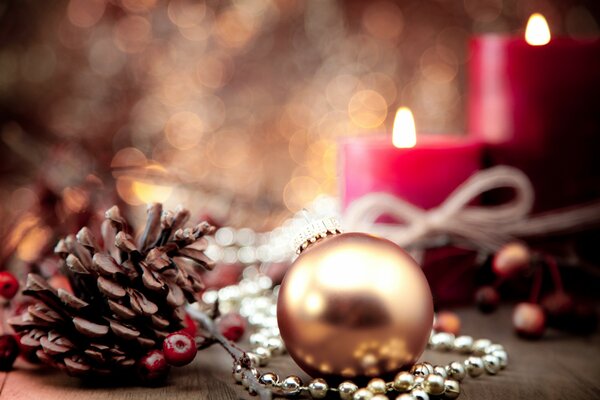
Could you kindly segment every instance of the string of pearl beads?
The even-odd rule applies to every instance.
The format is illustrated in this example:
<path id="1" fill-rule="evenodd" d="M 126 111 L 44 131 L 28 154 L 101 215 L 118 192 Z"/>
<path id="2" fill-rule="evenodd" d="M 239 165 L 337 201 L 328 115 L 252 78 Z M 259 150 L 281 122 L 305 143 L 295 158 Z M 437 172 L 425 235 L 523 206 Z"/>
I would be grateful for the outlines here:
<path id="1" fill-rule="evenodd" d="M 304 392 L 316 399 L 324 398 L 330 392 L 337 392 L 341 400 L 383 400 L 389 398 L 385 395 L 391 392 L 399 392 L 398 400 L 427 400 L 432 396 L 436 397 L 441 396 L 448 399 L 456 399 L 460 393 L 460 382 L 467 376 L 475 378 L 485 373 L 494 375 L 507 366 L 508 360 L 507 354 L 502 345 L 492 343 L 489 339 L 474 340 L 471 336 L 460 336 L 455 338 L 453 334 L 432 332 L 429 343 L 431 349 L 446 351 L 454 350 L 461 353 L 471 355 L 463 362 L 455 361 L 443 366 L 435 366 L 426 362 L 416 363 L 410 370 L 398 373 L 392 382 L 386 382 L 379 378 L 372 379 L 365 388 L 359 388 L 354 382 L 346 381 L 334 388 L 329 387 L 326 381 L 320 378 L 314 379 L 304 387 L 299 377 L 292 375 L 280 380 L 276 373 L 268 372 L 261 375 L 255 371 L 260 383 L 272 389 L 274 393 L 288 396 L 297 395 Z M 244 385 L 239 368 L 234 374 L 235 379 Z"/>

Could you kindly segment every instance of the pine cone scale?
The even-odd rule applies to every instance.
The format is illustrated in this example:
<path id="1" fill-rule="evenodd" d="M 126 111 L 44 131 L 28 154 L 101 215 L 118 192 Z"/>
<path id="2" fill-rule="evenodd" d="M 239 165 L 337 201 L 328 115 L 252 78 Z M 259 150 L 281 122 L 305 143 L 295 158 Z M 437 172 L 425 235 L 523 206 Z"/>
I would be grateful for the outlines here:
<path id="1" fill-rule="evenodd" d="M 78 257 L 72 254 L 67 255 L 66 263 L 67 267 L 73 272 L 75 273 L 84 274 L 89 274 L 88 270 L 83 264 Z"/>
<path id="2" fill-rule="evenodd" d="M 63 289 L 58 289 L 58 296 L 62 303 L 69 308 L 79 311 L 84 309 L 90 305 L 86 302 L 80 299 L 68 292 Z"/>
<path id="3" fill-rule="evenodd" d="M 65 243 L 70 254 L 76 257 L 86 270 L 89 270 L 92 266 L 92 256 L 88 250 L 78 242 L 74 235 L 68 235 L 65 239 Z"/>
<path id="4" fill-rule="evenodd" d="M 125 274 L 125 273 L 119 264 L 115 260 L 111 255 L 103 253 L 95 253 L 92 260 L 94 266 L 96 271 L 100 274 L 106 276 L 110 276 L 115 277 L 120 274 Z"/>
<path id="5" fill-rule="evenodd" d="M 60 342 L 51 340 L 50 336 L 45 336 L 40 339 L 40 343 L 42 348 L 44 352 L 51 356 L 59 355 L 70 351 L 73 347 L 72 343 L 66 341 Z"/>
<path id="6" fill-rule="evenodd" d="M 95 253 L 99 248 L 94 236 L 89 228 L 84 227 L 76 234 L 76 238 L 79 243 L 93 253 Z"/>
<path id="7" fill-rule="evenodd" d="M 148 208 L 148 216 L 146 226 L 144 231 L 140 239 L 140 243 L 139 247 L 145 252 L 156 243 L 160 234 L 161 227 L 160 222 L 162 210 L 162 205 L 159 203 L 152 203 Z"/>
<path id="8" fill-rule="evenodd" d="M 110 300 L 108 300 L 108 305 L 111 311 L 118 317 L 123 320 L 126 320 L 131 319 L 136 317 L 136 313 L 132 310 L 114 301 Z"/>
<path id="9" fill-rule="evenodd" d="M 101 276 L 98 278 L 97 283 L 98 289 L 107 297 L 111 299 L 119 299 L 125 297 L 127 294 L 125 288 L 118 283 L 105 278 Z"/>
<path id="10" fill-rule="evenodd" d="M 73 324 L 76 330 L 83 335 L 92 338 L 96 338 L 105 336 L 109 330 L 108 326 L 95 323 L 80 317 L 75 317 L 73 320 Z"/>

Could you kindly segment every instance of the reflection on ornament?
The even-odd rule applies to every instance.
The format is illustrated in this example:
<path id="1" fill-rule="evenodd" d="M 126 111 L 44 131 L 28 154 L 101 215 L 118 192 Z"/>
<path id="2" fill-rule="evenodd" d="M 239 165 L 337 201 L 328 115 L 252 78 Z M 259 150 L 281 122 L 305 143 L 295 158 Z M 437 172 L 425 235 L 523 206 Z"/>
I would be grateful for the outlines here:
<path id="1" fill-rule="evenodd" d="M 317 241 L 304 250 L 288 272 L 281 286 L 278 301 L 278 322 L 282 337 L 291 356 L 310 375 L 343 377 L 374 376 L 395 372 L 415 362 L 425 349 L 433 323 L 433 304 L 430 289 L 421 269 L 411 257 L 395 244 L 387 240 L 362 233 L 346 233 L 333 235 L 329 232 L 316 235 Z"/>

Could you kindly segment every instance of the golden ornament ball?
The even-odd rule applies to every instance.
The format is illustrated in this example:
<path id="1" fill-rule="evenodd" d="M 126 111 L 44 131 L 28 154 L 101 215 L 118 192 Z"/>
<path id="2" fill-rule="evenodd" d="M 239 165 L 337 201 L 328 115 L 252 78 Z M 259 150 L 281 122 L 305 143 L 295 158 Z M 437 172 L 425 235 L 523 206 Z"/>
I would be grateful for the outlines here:
<path id="1" fill-rule="evenodd" d="M 277 314 L 280 332 L 289 353 L 299 366 L 310 375 L 342 378 L 369 377 L 391 374 L 414 363 L 426 348 L 433 322 L 433 303 L 430 288 L 420 267 L 405 251 L 391 241 L 367 234 L 357 233 L 343 233 L 320 239 L 306 248 L 295 261 L 285 276 L 279 292 Z"/>

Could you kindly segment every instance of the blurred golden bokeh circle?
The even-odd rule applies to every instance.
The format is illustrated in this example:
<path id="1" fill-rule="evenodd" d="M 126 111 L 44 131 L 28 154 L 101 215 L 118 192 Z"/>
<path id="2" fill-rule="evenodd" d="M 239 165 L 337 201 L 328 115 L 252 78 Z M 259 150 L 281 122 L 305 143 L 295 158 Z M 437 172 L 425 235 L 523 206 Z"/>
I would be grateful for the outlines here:
<path id="1" fill-rule="evenodd" d="M 186 150 L 195 147 L 201 140 L 204 129 L 204 123 L 197 114 L 189 111 L 184 111 L 173 114 L 166 123 L 165 130 L 166 138 L 172 146 L 180 150 Z"/>
<path id="2" fill-rule="evenodd" d="M 353 123 L 362 128 L 371 129 L 379 127 L 385 120 L 387 116 L 387 103 L 383 96 L 376 91 L 367 89 L 368 90 L 361 90 L 355 93 L 350 100 L 348 106 L 348 114 Z"/>

